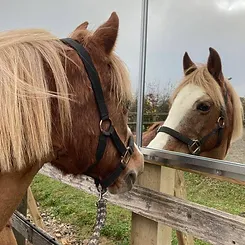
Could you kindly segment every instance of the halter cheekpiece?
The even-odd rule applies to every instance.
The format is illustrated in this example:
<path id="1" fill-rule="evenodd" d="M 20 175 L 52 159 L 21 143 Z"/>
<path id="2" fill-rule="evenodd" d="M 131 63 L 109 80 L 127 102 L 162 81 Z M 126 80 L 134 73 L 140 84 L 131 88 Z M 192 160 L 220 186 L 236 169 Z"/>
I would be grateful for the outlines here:
<path id="1" fill-rule="evenodd" d="M 107 187 L 114 183 L 126 167 L 134 151 L 134 140 L 132 136 L 130 136 L 128 141 L 127 148 L 123 143 L 117 133 L 109 116 L 109 113 L 105 102 L 100 80 L 96 69 L 89 54 L 83 46 L 78 42 L 70 38 L 60 39 L 63 43 L 71 47 L 76 51 L 83 63 L 89 79 L 91 83 L 94 94 L 100 117 L 100 121 L 98 125 L 100 132 L 99 140 L 96 153 L 96 162 L 89 166 L 87 170 L 84 174 L 90 177 L 90 173 L 95 166 L 99 163 L 103 156 L 106 148 L 108 138 L 110 138 L 117 150 L 120 154 L 121 158 L 116 167 L 114 171 L 105 178 L 104 179 L 94 178 L 97 189 L 99 193 L 99 199 L 97 203 L 97 212 L 96 223 L 94 227 L 94 231 L 89 241 L 88 245 L 95 245 L 99 243 L 100 232 L 105 223 L 106 217 L 106 200 L 104 199 L 104 195 L 107 191 Z M 104 126 L 108 124 L 110 126 Z"/>
<path id="2" fill-rule="evenodd" d="M 213 135 L 217 134 L 218 138 L 215 147 L 217 147 L 221 144 L 223 133 L 223 132 L 225 125 L 225 117 L 226 113 L 225 109 L 221 106 L 220 113 L 220 114 L 216 122 L 216 126 L 215 127 L 212 131 L 200 139 L 191 139 L 175 130 L 166 126 L 160 126 L 157 132 L 162 132 L 168 134 L 178 140 L 187 145 L 187 146 L 191 155 L 199 155 L 202 151 L 202 147 L 207 140 Z M 224 95 L 225 107 L 227 104 L 228 97 L 227 93 L 227 89 L 225 85 L 225 97 Z"/>
<path id="3" fill-rule="evenodd" d="M 122 172 L 126 167 L 134 151 L 134 140 L 131 135 L 129 139 L 126 147 L 119 137 L 117 133 L 109 116 L 109 113 L 105 101 L 102 89 L 100 80 L 96 69 L 89 54 L 83 46 L 78 42 L 70 38 L 65 38 L 60 40 L 65 44 L 71 47 L 76 51 L 83 63 L 89 79 L 91 83 L 100 116 L 99 128 L 101 133 L 99 137 L 99 140 L 96 153 L 96 162 L 89 166 L 89 167 L 85 173 L 86 175 L 90 176 L 90 171 L 99 163 L 103 156 L 106 148 L 108 138 L 110 138 L 116 148 L 120 152 L 121 159 L 118 163 L 116 169 L 108 176 L 104 179 L 95 179 L 95 184 L 96 184 L 98 191 L 102 188 L 103 192 L 119 177 Z M 106 129 L 104 126 L 107 122 L 109 125 Z M 101 187 L 98 190 L 99 185 Z"/>

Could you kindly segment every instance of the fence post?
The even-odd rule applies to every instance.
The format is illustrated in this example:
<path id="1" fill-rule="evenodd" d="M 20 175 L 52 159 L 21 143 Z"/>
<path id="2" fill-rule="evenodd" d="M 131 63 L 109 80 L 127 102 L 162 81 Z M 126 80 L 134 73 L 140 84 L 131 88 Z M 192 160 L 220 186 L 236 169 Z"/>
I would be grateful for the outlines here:
<path id="1" fill-rule="evenodd" d="M 163 225 L 134 213 L 132 213 L 131 243 L 133 245 L 150 245 L 148 244 L 157 245 L 171 245 L 172 234 L 172 230 L 170 227 Z M 138 184 L 142 186 L 156 191 L 160 191 L 172 195 L 174 195 L 175 178 L 175 174 L 176 170 L 170 168 L 158 166 L 156 165 L 152 165 L 146 162 L 144 172 L 138 179 Z"/>
<path id="2" fill-rule="evenodd" d="M 32 216 L 34 224 L 38 227 L 42 229 L 44 229 L 44 224 L 40 214 L 38 210 L 36 202 L 32 192 L 31 187 L 28 187 L 27 196 L 27 205 L 30 212 L 31 217 Z"/>
<path id="3" fill-rule="evenodd" d="M 152 165 L 146 162 L 145 167 L 144 173 L 140 176 L 138 180 L 138 184 L 144 187 L 171 195 L 174 195 L 180 198 L 185 199 L 187 198 L 185 186 L 184 173 L 183 171 L 172 169 L 167 167 Z M 132 212 L 131 245 L 145 245 L 152 244 L 161 245 L 171 245 L 172 237 L 172 229 L 168 226 L 164 225 L 143 217 Z M 194 241 L 191 235 L 176 231 L 178 242 L 179 245 L 194 245 Z"/>
<path id="4" fill-rule="evenodd" d="M 19 212 L 25 216 L 27 215 L 27 193 L 26 193 L 17 209 Z M 24 245 L 26 244 L 26 240 L 22 235 L 13 228 L 13 231 L 18 245 Z"/>
<path id="5" fill-rule="evenodd" d="M 184 172 L 180 170 L 176 170 L 175 185 L 175 189 L 174 194 L 175 196 L 183 199 L 187 199 L 187 196 L 185 183 Z M 192 236 L 188 234 L 183 233 L 179 231 L 176 231 L 176 233 L 178 241 L 178 245 L 194 245 L 194 241 L 193 236 Z"/>

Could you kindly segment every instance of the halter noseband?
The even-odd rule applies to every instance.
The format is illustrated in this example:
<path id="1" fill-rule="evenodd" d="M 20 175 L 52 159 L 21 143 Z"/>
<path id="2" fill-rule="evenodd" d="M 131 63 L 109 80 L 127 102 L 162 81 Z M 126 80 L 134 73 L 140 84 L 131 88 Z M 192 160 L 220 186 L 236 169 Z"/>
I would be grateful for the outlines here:
<path id="1" fill-rule="evenodd" d="M 96 69 L 89 54 L 83 46 L 78 42 L 70 38 L 60 39 L 63 43 L 71 47 L 76 51 L 83 63 L 89 79 L 91 83 L 100 116 L 100 121 L 99 126 L 101 134 L 100 133 L 96 154 L 96 161 L 89 167 L 85 173 L 86 175 L 90 176 L 89 173 L 99 162 L 102 158 L 104 154 L 107 144 L 107 140 L 109 137 L 120 154 L 121 159 L 117 165 L 116 169 L 108 176 L 102 180 L 95 177 L 95 183 L 98 189 L 100 186 L 100 193 L 101 191 L 105 192 L 108 187 L 119 177 L 122 172 L 126 167 L 134 151 L 134 140 L 131 135 L 129 139 L 126 147 L 119 137 L 115 129 L 109 116 L 109 113 L 105 102 L 100 80 Z M 110 124 L 105 130 L 103 126 L 106 122 Z"/>
<path id="2" fill-rule="evenodd" d="M 168 134 L 178 140 L 187 145 L 187 146 L 189 150 L 192 155 L 198 155 L 202 152 L 202 147 L 208 138 L 217 133 L 218 135 L 218 139 L 215 148 L 219 146 L 221 143 L 223 134 L 223 130 L 225 126 L 225 116 L 226 112 L 222 106 L 219 117 L 216 122 L 216 127 L 209 133 L 200 139 L 191 139 L 175 130 L 171 128 L 164 126 L 160 126 L 157 132 L 162 132 Z M 228 96 L 227 93 L 227 88 L 225 87 L 226 90 L 224 98 L 225 102 L 225 105 L 227 105 Z"/>

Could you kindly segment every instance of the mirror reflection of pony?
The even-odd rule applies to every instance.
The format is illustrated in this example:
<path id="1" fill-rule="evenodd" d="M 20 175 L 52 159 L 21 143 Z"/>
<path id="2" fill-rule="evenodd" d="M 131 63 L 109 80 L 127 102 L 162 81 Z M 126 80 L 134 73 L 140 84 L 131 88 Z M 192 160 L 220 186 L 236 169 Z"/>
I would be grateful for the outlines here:
<path id="1" fill-rule="evenodd" d="M 142 146 L 180 152 L 213 158 L 222 159 L 226 157 L 230 145 L 241 137 L 243 133 L 243 112 L 240 98 L 231 85 L 229 79 L 225 79 L 223 75 L 220 56 L 214 49 L 210 48 L 210 53 L 207 64 L 199 67 L 192 62 L 186 52 L 183 58 L 184 78 L 174 92 L 170 100 L 171 106 L 167 119 L 163 122 L 156 122 L 149 127 L 147 131 L 142 134 Z M 182 171 L 176 170 L 176 180 L 175 184 L 179 185 L 180 181 L 184 185 L 184 176 Z M 183 234 L 177 230 L 176 232 L 179 242 L 184 240 Z M 176 191 L 174 195 L 179 195 Z"/>
<path id="2" fill-rule="evenodd" d="M 70 42 L 74 43 L 75 47 L 43 30 L 18 30 L 0 33 L 0 150 L 0 241 L 4 241 L 4 235 L 9 225 L 8 221 L 20 202 L 32 180 L 44 163 L 49 162 L 54 166 L 66 173 L 76 175 L 85 173 L 95 179 L 113 194 L 123 193 L 130 190 L 135 182 L 137 177 L 143 170 L 143 156 L 132 140 L 132 134 L 127 125 L 128 105 L 131 100 L 131 86 L 127 70 L 122 62 L 113 52 L 118 33 L 119 21 L 117 13 L 112 13 L 109 19 L 93 32 L 87 30 L 88 22 L 84 22 L 74 30 L 70 36 Z"/>
<path id="3" fill-rule="evenodd" d="M 142 138 L 142 146 L 145 147 L 154 139 L 157 134 L 158 130 L 164 123 L 164 121 L 157 121 L 159 122 L 154 122 L 144 133 L 143 131 Z M 135 136 L 135 141 L 136 139 L 136 134 Z"/>
<path id="4" fill-rule="evenodd" d="M 171 104 L 169 113 L 164 123 L 159 129 L 155 137 L 147 146 L 151 148 L 168 150 L 203 156 L 213 158 L 224 159 L 226 155 L 231 143 L 237 140 L 242 136 L 243 130 L 243 111 L 240 98 L 232 86 L 229 80 L 224 77 L 222 70 L 222 66 L 220 57 L 217 51 L 210 47 L 210 53 L 208 59 L 207 64 L 198 66 L 194 64 L 187 53 L 184 54 L 183 63 L 184 76 L 182 80 L 175 90 L 170 100 Z"/>

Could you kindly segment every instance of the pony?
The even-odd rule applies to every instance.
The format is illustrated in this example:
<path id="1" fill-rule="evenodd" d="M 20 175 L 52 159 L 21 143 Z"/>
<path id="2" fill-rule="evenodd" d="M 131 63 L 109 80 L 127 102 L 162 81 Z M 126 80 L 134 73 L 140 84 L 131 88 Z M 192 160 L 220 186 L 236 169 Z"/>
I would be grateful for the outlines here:
<path id="1" fill-rule="evenodd" d="M 155 137 L 146 147 L 160 149 L 180 152 L 218 159 L 224 159 L 230 146 L 230 144 L 241 138 L 243 131 L 243 109 L 240 98 L 232 86 L 229 80 L 224 77 L 222 69 L 222 65 L 220 56 L 216 50 L 210 47 L 207 63 L 198 65 L 194 63 L 186 51 L 183 57 L 183 67 L 184 75 L 181 81 L 172 94 L 170 100 L 170 108 L 168 116 L 163 125 L 159 128 Z"/>
<path id="2" fill-rule="evenodd" d="M 186 51 L 183 57 L 183 66 L 184 76 L 174 91 L 170 98 L 170 109 L 165 122 L 155 123 L 148 131 L 143 134 L 143 141 L 145 146 L 151 148 L 173 151 L 219 159 L 225 159 L 231 144 L 241 138 L 243 134 L 243 121 L 244 115 L 241 100 L 228 79 L 224 77 L 222 69 L 222 63 L 219 53 L 214 49 L 210 47 L 208 59 L 206 64 L 195 64 Z M 178 182 L 184 182 L 184 177 L 183 172 L 177 170 L 176 175 Z M 180 231 L 176 231 L 179 242 L 185 239 Z"/>
<path id="3" fill-rule="evenodd" d="M 129 75 L 125 65 L 114 51 L 118 35 L 119 21 L 118 15 L 114 11 L 107 21 L 94 31 L 87 30 L 88 22 L 84 22 L 73 31 L 68 39 L 61 40 L 45 30 L 39 29 L 16 30 L 0 33 L 0 110 L 1 114 L 0 127 L 0 217 L 0 233 L 4 229 L 14 211 L 17 207 L 34 177 L 45 163 L 50 163 L 64 173 L 76 175 L 85 174 L 95 179 L 97 187 L 101 186 L 113 194 L 118 194 L 131 190 L 139 174 L 143 172 L 144 162 L 143 156 L 133 141 L 132 134 L 127 124 L 128 120 L 128 107 L 132 99 L 131 86 Z"/>
<path id="4" fill-rule="evenodd" d="M 158 122 L 154 122 L 144 133 L 143 131 L 142 138 L 142 146 L 145 147 L 154 139 L 157 134 L 158 129 L 164 124 L 164 121 L 160 121 Z"/>
<path id="5" fill-rule="evenodd" d="M 8 222 L 3 229 L 0 234 L 0 244 L 3 245 L 17 245 L 17 244 L 14 234 L 12 230 L 12 226 L 10 221 L 8 221 Z"/>

